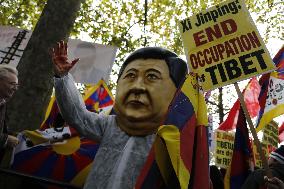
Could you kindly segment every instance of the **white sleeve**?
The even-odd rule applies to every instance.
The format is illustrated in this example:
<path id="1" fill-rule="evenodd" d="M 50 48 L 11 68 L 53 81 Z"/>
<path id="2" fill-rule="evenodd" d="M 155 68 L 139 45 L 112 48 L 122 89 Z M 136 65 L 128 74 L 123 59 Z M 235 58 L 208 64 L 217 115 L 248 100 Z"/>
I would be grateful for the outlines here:
<path id="1" fill-rule="evenodd" d="M 96 140 L 100 140 L 103 135 L 106 128 L 105 124 L 107 117 L 103 115 L 99 115 L 93 112 L 88 111 L 83 100 L 81 95 L 77 89 L 75 85 L 72 77 L 70 73 L 69 74 L 60 78 L 54 78 L 55 94 L 58 106 L 62 115 L 64 119 L 70 126 L 75 128 L 79 132 L 81 136 L 84 136 L 90 139 Z"/>

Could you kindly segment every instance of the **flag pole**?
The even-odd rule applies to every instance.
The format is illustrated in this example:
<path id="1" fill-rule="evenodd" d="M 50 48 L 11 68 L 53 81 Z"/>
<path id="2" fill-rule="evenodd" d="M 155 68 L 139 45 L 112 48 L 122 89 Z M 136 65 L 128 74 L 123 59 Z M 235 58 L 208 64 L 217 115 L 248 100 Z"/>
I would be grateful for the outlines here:
<path id="1" fill-rule="evenodd" d="M 258 153 L 259 153 L 262 161 L 263 167 L 266 171 L 268 175 L 266 176 L 270 177 L 270 175 L 268 171 L 268 164 L 267 159 L 266 159 L 262 149 L 262 146 L 257 136 L 257 134 L 250 116 L 245 103 L 243 94 L 242 94 L 240 90 L 237 82 L 235 83 L 234 84 L 235 88 L 242 107 L 246 118 L 251 132 L 253 136 L 255 145 L 256 145 Z"/>

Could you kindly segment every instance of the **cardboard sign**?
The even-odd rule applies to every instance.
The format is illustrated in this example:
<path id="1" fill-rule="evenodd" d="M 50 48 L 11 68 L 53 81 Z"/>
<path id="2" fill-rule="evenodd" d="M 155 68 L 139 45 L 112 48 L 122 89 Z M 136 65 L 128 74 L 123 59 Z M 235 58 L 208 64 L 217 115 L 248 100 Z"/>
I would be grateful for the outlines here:
<path id="1" fill-rule="evenodd" d="M 259 153 L 258 154 L 257 148 L 254 142 L 253 145 L 253 154 L 255 166 L 259 168 L 263 168 L 263 164 Z M 268 158 L 269 152 L 267 147 L 268 146 L 262 143 L 262 149 L 266 159 Z"/>
<path id="2" fill-rule="evenodd" d="M 114 61 L 116 56 L 116 52 L 118 48 L 114 46 L 98 44 L 89 42 L 82 41 L 78 39 L 69 39 L 68 44 L 68 56 L 69 60 L 73 60 L 79 57 L 80 60 L 70 71 L 75 81 L 79 83 L 90 84 L 96 84 L 102 79 L 107 82 L 109 81 L 110 75 Z"/>
<path id="3" fill-rule="evenodd" d="M 24 50 L 25 49 L 30 38 L 32 33 L 31 31 L 23 30 L 15 27 L 5 26 L 0 26 L 0 64 L 9 64 L 14 67 L 17 67 Z"/>
<path id="4" fill-rule="evenodd" d="M 275 69 L 275 66 L 271 59 L 268 51 L 255 26 L 243 1 L 244 0 L 229 0 L 211 8 L 190 17 L 179 22 L 179 27 L 188 64 L 191 70 L 199 75 L 200 79 L 200 83 L 204 91 L 213 89 L 258 75 Z"/>
<path id="5" fill-rule="evenodd" d="M 278 146 L 278 139 L 279 141 L 278 137 L 279 133 L 278 135 L 278 124 L 274 121 L 272 121 L 264 127 L 263 131 L 263 135 L 262 142 L 270 148 L 276 149 Z"/>
<path id="6" fill-rule="evenodd" d="M 116 56 L 116 52 L 118 48 L 114 46 L 98 44 L 89 42 L 82 41 L 78 39 L 69 39 L 68 44 L 68 59 L 73 60 L 79 57 L 80 61 L 71 69 L 70 73 L 73 75 L 75 82 L 79 83 L 88 84 L 93 84 L 98 83 L 102 78 L 107 82 L 109 81 L 110 75 L 114 61 Z M 16 68 L 32 34 L 32 31 L 23 30 L 15 27 L 5 26 L 0 26 L 0 64 L 8 64 Z"/>
<path id="7" fill-rule="evenodd" d="M 234 147 L 234 143 L 235 133 L 231 133 L 219 130 L 216 130 L 215 133 L 216 142 L 215 153 L 215 162 L 216 166 L 224 168 L 227 168 L 230 164 L 231 159 L 233 152 Z"/>

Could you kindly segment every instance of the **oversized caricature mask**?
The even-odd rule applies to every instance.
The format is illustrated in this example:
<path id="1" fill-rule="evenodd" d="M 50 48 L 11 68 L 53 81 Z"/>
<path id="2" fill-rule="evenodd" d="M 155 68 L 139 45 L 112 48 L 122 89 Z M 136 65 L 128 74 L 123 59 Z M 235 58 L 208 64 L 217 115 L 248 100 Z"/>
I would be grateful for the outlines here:
<path id="1" fill-rule="evenodd" d="M 157 47 L 147 47 L 135 51 L 125 61 L 120 71 L 118 79 L 114 109 L 117 115 L 117 121 L 120 128 L 130 135 L 142 136 L 154 133 L 161 124 L 167 112 L 169 105 L 175 94 L 176 90 L 182 82 L 187 72 L 187 68 L 186 63 L 175 54 L 168 50 Z"/>

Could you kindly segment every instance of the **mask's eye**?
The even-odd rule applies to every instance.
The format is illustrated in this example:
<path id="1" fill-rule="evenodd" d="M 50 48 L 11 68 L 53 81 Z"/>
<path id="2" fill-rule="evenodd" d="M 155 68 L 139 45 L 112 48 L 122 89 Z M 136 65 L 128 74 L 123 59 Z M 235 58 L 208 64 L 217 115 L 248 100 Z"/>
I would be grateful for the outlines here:
<path id="1" fill-rule="evenodd" d="M 129 72 L 122 78 L 125 79 L 134 79 L 136 76 L 137 75 L 133 72 Z"/>
<path id="2" fill-rule="evenodd" d="M 152 81 L 157 80 L 162 78 L 157 74 L 155 73 L 148 73 L 146 77 L 147 77 L 148 80 Z"/>

